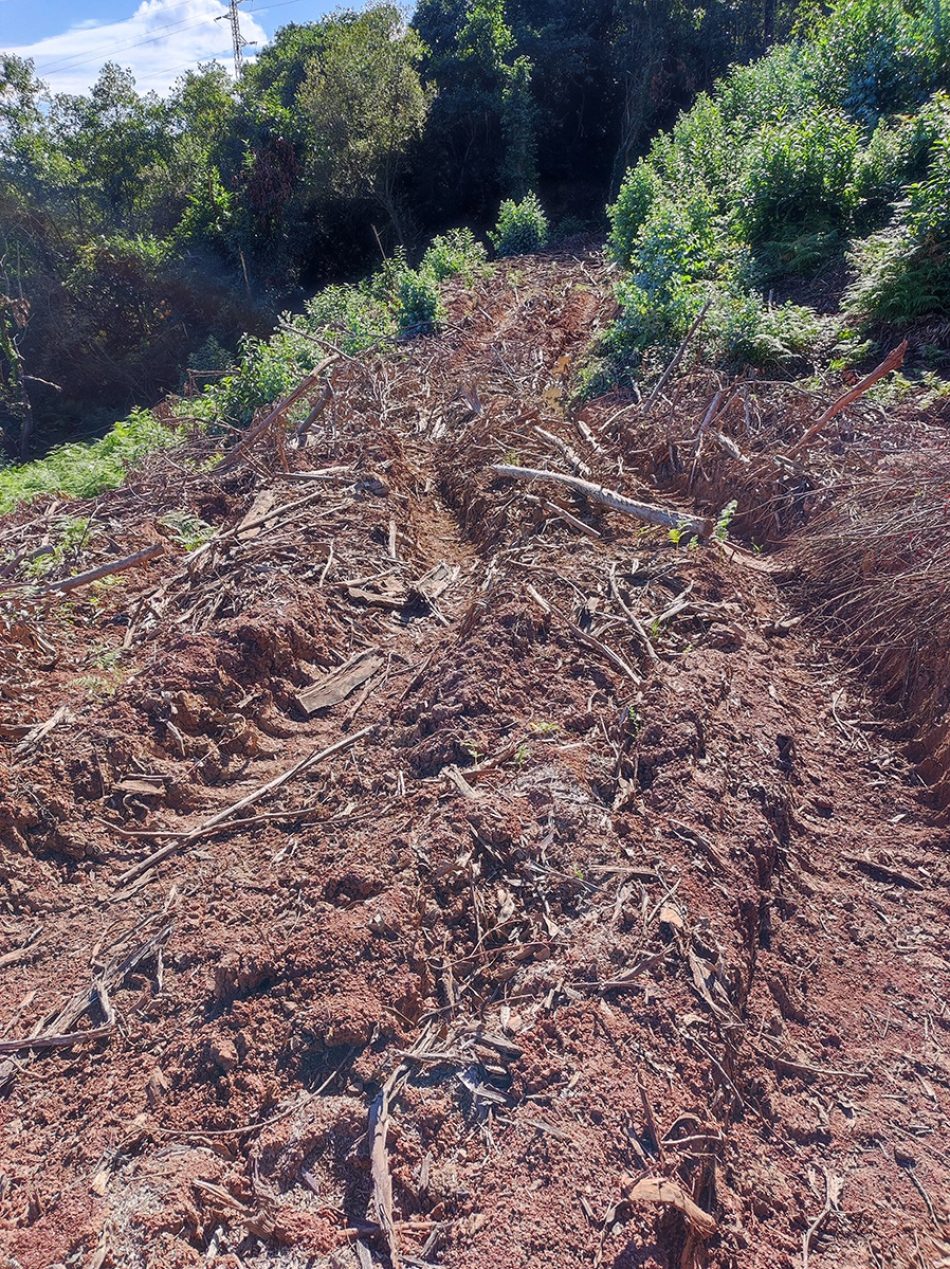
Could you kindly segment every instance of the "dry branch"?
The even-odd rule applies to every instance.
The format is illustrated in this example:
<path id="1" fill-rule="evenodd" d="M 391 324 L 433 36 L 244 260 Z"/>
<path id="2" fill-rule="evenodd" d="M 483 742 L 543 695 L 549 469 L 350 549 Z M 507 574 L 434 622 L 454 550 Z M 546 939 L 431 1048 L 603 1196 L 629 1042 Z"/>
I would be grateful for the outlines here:
<path id="1" fill-rule="evenodd" d="M 240 811 L 255 803 L 293 778 L 328 757 L 348 747 L 369 733 L 371 727 L 366 727 L 350 736 L 345 737 L 326 748 L 307 755 L 284 772 L 209 818 L 184 837 L 170 842 L 146 858 L 133 865 L 116 879 L 116 886 L 125 885 L 171 855 L 184 850 L 199 837 Z"/>
<path id="2" fill-rule="evenodd" d="M 164 553 L 164 543 L 155 543 L 127 557 L 101 565 L 84 573 L 47 584 L 40 595 L 70 591 L 95 581 L 103 577 L 131 568 L 155 558 Z"/>
<path id="3" fill-rule="evenodd" d="M 657 505 L 637 501 L 588 481 L 553 471 L 500 464 L 492 464 L 490 469 L 501 475 L 524 480 L 542 480 L 561 485 L 613 510 L 632 516 L 648 523 L 690 532 L 701 538 L 708 537 L 714 527 L 711 520 L 681 512 L 673 512 Z"/>
<path id="4" fill-rule="evenodd" d="M 712 302 L 711 295 L 706 301 L 694 320 L 654 389 L 643 410 L 644 415 L 649 414 L 666 384 L 678 366 L 689 344 L 701 325 Z"/>
<path id="5" fill-rule="evenodd" d="M 338 359 L 338 355 L 334 354 L 326 359 L 298 384 L 296 388 L 278 403 L 262 418 L 252 425 L 249 429 L 230 451 L 219 466 L 218 471 L 224 471 L 231 467 L 244 450 L 285 414 L 300 398 L 317 385 L 322 374 Z"/>
<path id="6" fill-rule="evenodd" d="M 797 458 L 825 428 L 827 424 L 856 400 L 866 393 L 872 386 L 889 373 L 901 366 L 908 348 L 908 343 L 906 339 L 901 344 L 894 348 L 882 362 L 862 380 L 830 405 L 821 416 L 786 453 L 785 457 L 789 459 Z"/>

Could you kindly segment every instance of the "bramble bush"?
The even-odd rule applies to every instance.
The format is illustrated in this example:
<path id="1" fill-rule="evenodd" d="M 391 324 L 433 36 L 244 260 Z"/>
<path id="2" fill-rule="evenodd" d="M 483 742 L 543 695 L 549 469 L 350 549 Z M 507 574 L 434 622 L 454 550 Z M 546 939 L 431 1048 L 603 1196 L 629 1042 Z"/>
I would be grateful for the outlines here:
<path id="1" fill-rule="evenodd" d="M 527 254 L 540 250 L 547 244 L 549 231 L 548 220 L 535 194 L 529 193 L 519 202 L 509 199 L 502 202 L 496 227 L 488 235 L 498 257 Z"/>

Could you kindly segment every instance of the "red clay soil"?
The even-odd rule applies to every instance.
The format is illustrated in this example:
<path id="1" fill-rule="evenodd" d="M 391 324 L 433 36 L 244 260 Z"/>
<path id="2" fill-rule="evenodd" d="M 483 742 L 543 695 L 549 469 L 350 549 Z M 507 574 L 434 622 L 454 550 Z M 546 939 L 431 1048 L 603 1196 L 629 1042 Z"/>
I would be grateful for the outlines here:
<path id="1" fill-rule="evenodd" d="M 59 598 L 9 599 L 4 647 L 0 944 L 0 1267 L 448 1265 L 454 1269 L 579 1266 L 849 1269 L 949 1265 L 947 839 L 857 678 L 789 607 L 771 575 L 708 544 L 690 550 L 630 518 L 491 475 L 492 460 L 566 468 L 565 441 L 606 485 L 656 500 L 607 430 L 593 443 L 570 421 L 564 391 L 575 360 L 609 310 L 609 281 L 596 257 L 519 261 L 453 301 L 449 333 L 335 367 L 332 403 L 300 447 L 271 432 L 224 468 L 209 469 L 210 439 L 153 458 L 124 488 L 84 506 L 28 508 L 0 528 L 6 548 L 35 550 L 67 514 L 95 515 L 78 571 L 165 539 L 159 560 Z M 366 649 L 372 674 L 308 718 L 299 694 Z M 228 535 L 187 555 L 167 516 L 185 511 Z M 257 798 L 253 795 L 306 758 L 347 742 Z M 231 533 L 251 511 L 265 523 Z"/>

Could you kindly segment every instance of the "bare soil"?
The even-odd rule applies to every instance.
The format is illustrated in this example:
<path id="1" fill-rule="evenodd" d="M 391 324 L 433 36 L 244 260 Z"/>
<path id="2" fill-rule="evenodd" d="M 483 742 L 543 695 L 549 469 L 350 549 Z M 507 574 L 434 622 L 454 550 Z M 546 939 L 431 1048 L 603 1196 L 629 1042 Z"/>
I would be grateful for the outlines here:
<path id="1" fill-rule="evenodd" d="M 950 1265 L 948 839 L 906 754 L 866 689 L 771 575 L 783 552 L 750 561 L 710 544 L 692 550 L 634 520 L 491 474 L 495 460 L 566 468 L 537 425 L 569 444 L 607 485 L 653 501 L 671 496 L 610 420 L 611 402 L 582 413 L 596 445 L 573 423 L 566 393 L 576 359 L 610 311 L 609 279 L 596 255 L 517 262 L 452 300 L 448 333 L 336 366 L 333 400 L 301 447 L 272 431 L 223 468 L 209 467 L 212 439 L 155 457 L 122 489 L 84 507 L 27 508 L 0 528 L 2 545 L 29 552 L 64 514 L 95 514 L 83 568 L 165 539 L 159 560 L 56 599 L 4 599 L 0 887 L 0 1267 L 392 1266 L 830 1269 Z M 367 649 L 376 670 L 338 701 L 308 717 L 299 694 Z M 185 509 L 226 536 L 188 555 L 162 517 Z M 259 789 L 339 741 L 350 741 L 256 799 Z M 249 803 L 196 837 L 196 831 L 245 797 Z M 650 1203 L 638 1181 L 670 1181 Z M 231 533 L 253 509 L 264 524 Z"/>

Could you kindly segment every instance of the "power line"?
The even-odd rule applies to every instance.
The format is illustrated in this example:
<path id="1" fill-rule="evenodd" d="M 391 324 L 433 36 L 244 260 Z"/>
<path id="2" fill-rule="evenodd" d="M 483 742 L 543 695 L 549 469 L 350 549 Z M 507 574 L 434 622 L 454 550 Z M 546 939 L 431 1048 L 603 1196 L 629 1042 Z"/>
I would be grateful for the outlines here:
<path id="1" fill-rule="evenodd" d="M 96 61 L 101 56 L 119 52 L 164 40 L 170 32 L 182 29 L 186 30 L 205 25 L 210 20 L 209 16 L 196 22 L 187 20 L 170 24 L 162 28 L 160 33 L 119 46 L 105 46 L 69 58 L 61 59 L 44 68 L 37 68 L 37 73 L 41 75 L 55 73 L 72 65 L 83 65 Z"/>
<path id="2" fill-rule="evenodd" d="M 210 13 L 208 17 L 194 22 L 187 20 L 169 24 L 161 29 L 160 33 L 118 46 L 105 46 L 73 56 L 54 61 L 45 67 L 36 67 L 36 73 L 42 77 L 58 73 L 62 70 L 94 63 L 101 57 L 160 42 L 171 32 L 189 30 L 206 25 L 211 19 Z M 248 12 L 251 16 L 273 9 L 299 3 L 303 0 L 277 0 L 277 2 L 261 6 Z M 217 16 L 217 20 L 230 17 L 230 13 Z M 220 56 L 213 53 L 200 60 Z M 242 47 L 252 46 L 251 42 L 244 41 Z M 183 4 L 177 4 L 170 8 L 181 8 Z M 185 4 L 191 0 L 184 0 Z"/>

